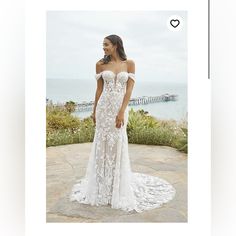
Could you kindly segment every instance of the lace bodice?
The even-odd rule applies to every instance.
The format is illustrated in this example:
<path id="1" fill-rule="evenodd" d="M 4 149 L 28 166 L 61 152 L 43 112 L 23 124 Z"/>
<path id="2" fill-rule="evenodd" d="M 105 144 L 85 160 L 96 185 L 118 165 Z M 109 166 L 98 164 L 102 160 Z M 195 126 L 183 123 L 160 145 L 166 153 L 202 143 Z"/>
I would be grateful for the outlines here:
<path id="1" fill-rule="evenodd" d="M 95 75 L 96 80 L 100 79 L 101 77 L 104 81 L 104 92 L 116 92 L 120 93 L 120 92 L 124 93 L 126 89 L 126 85 L 129 78 L 130 78 L 135 81 L 135 74 L 124 71 L 122 71 L 116 74 L 113 71 L 109 70 L 105 70 Z"/>

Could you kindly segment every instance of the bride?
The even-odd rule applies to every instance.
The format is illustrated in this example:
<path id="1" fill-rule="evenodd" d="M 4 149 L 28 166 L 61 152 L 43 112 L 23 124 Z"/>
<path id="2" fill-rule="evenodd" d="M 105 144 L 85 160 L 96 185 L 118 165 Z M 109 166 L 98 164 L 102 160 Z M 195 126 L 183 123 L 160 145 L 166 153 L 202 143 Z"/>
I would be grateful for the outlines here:
<path id="1" fill-rule="evenodd" d="M 77 201 L 81 203 L 99 206 L 104 205 L 109 205 L 113 208 L 128 211 L 134 211 L 139 212 L 156 208 L 169 201 L 175 196 L 176 191 L 172 185 L 163 179 L 158 177 L 131 171 L 128 149 L 128 139 L 126 130 L 128 121 L 128 111 L 127 106 L 129 102 L 136 79 L 135 76 L 135 61 L 127 59 L 124 49 L 122 39 L 116 35 L 110 35 L 105 37 L 103 43 L 104 57 L 96 63 L 96 72 L 97 88 L 95 98 L 93 114 L 93 120 L 96 126 L 95 133 L 90 154 L 86 172 L 84 178 L 77 180 L 72 189 L 70 196 L 70 201 Z"/>

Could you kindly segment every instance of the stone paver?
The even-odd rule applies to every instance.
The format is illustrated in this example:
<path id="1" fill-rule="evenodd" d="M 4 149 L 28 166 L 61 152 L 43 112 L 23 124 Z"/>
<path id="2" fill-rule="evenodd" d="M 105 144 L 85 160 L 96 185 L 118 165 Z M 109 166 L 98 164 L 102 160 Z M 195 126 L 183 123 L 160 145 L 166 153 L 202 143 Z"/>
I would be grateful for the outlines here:
<path id="1" fill-rule="evenodd" d="M 171 183 L 176 188 L 176 194 L 174 199 L 164 204 L 159 208 L 140 213 L 132 212 L 127 213 L 121 210 L 113 209 L 108 206 L 92 206 L 69 201 L 69 194 L 74 183 L 85 175 L 88 160 L 92 145 L 92 143 L 85 143 L 81 144 L 64 145 L 55 147 L 47 147 L 47 157 L 47 222 L 75 222 L 80 223 L 103 222 L 187 222 L 187 154 L 180 152 L 173 148 L 165 146 L 143 145 L 129 144 L 129 153 L 132 171 L 148 174 L 162 178 Z"/>

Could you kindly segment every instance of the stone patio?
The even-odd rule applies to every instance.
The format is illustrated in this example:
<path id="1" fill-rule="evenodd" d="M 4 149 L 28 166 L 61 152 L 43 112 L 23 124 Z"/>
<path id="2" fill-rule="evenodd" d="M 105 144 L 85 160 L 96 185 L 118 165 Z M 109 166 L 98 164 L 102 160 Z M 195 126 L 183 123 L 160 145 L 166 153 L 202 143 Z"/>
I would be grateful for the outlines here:
<path id="1" fill-rule="evenodd" d="M 187 222 L 187 154 L 180 152 L 173 148 L 164 146 L 129 144 L 129 153 L 132 171 L 148 174 L 162 178 L 171 183 L 176 188 L 176 194 L 174 199 L 164 204 L 159 208 L 139 213 L 128 213 L 121 210 L 113 209 L 108 206 L 92 206 L 69 201 L 69 195 L 72 187 L 76 180 L 81 178 L 85 175 L 89 154 L 93 143 L 83 143 L 81 144 L 64 145 L 55 147 L 49 147 L 46 149 L 47 157 L 47 210 L 47 222 L 78 222 L 82 223 L 99 222 Z"/>

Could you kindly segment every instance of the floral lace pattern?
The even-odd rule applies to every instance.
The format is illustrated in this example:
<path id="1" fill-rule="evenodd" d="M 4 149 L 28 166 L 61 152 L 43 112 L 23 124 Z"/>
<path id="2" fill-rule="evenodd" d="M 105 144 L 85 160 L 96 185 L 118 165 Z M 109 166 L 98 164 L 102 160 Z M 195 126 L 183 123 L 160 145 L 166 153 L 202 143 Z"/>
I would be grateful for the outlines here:
<path id="1" fill-rule="evenodd" d="M 124 116 L 124 125 L 119 128 L 115 128 L 115 119 L 122 104 L 126 89 L 127 82 L 129 78 L 135 81 L 135 73 L 121 72 L 117 74 L 111 71 L 104 71 L 95 75 L 96 80 L 100 79 L 104 79 L 104 86 L 103 91 L 98 101 L 96 109 L 96 128 L 85 176 L 84 178 L 80 179 L 74 184 L 69 200 L 92 205 L 106 205 L 110 204 L 112 208 L 139 212 L 156 208 L 169 201 L 175 196 L 176 191 L 173 186 L 163 179 L 158 177 L 140 173 L 132 172 L 131 169 L 128 150 L 128 139 L 126 130 L 128 119 L 128 110 L 126 109 Z"/>

